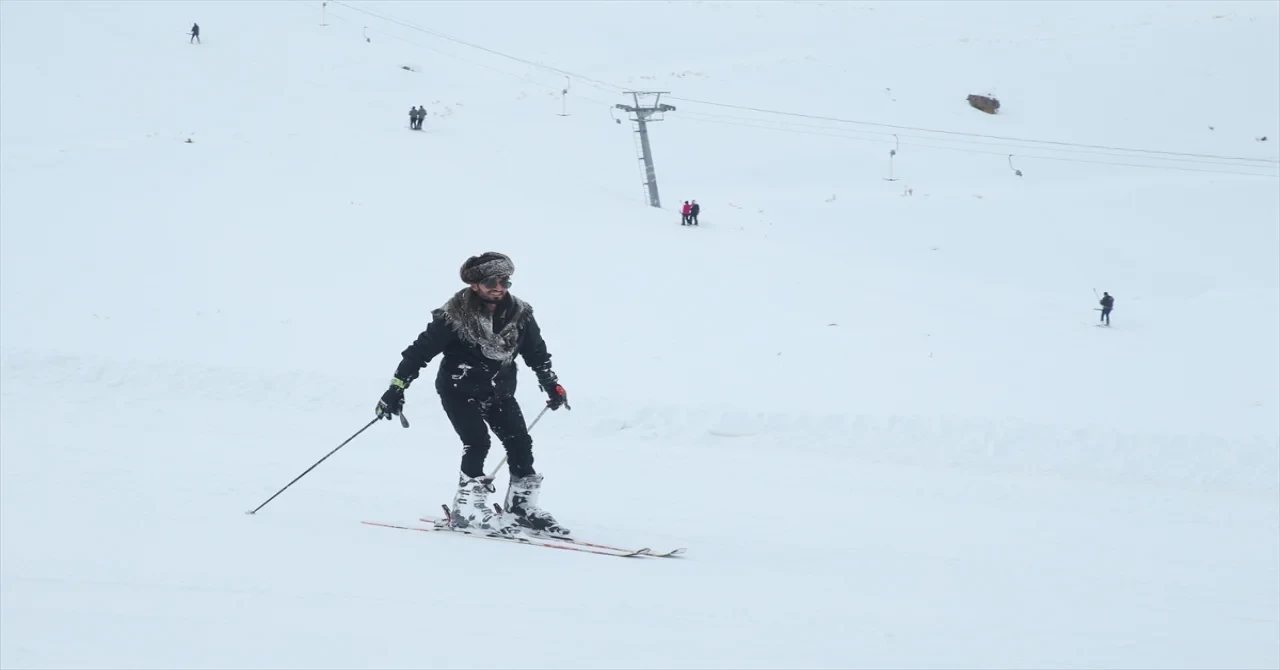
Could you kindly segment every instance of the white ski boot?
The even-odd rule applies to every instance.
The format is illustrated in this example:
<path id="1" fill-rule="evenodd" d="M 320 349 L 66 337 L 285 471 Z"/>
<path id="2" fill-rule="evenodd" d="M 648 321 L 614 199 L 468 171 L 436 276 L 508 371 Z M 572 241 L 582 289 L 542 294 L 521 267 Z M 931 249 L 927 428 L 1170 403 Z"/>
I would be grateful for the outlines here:
<path id="1" fill-rule="evenodd" d="M 510 515 L 498 514 L 489 504 L 487 498 L 489 493 L 494 491 L 491 480 L 482 477 L 472 478 L 460 473 L 458 487 L 450 512 L 450 524 L 456 528 L 472 531 L 481 531 L 506 536 L 517 536 L 521 532 Z"/>
<path id="2" fill-rule="evenodd" d="M 512 478 L 506 497 L 504 509 L 515 525 L 552 536 L 569 537 L 570 531 L 559 524 L 551 514 L 538 507 L 537 503 L 543 478 L 542 474 L 535 474 L 516 479 Z"/>

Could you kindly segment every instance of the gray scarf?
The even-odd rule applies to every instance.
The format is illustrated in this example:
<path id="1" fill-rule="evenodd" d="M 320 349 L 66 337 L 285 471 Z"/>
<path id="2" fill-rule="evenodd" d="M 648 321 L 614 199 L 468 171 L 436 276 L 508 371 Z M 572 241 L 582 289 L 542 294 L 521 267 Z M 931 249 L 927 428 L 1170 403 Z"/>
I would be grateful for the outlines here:
<path id="1" fill-rule="evenodd" d="M 508 317 L 500 332 L 494 333 L 493 314 L 487 308 L 487 303 L 477 297 L 469 287 L 460 291 L 447 301 L 442 308 L 444 320 L 465 344 L 478 346 L 485 357 L 507 366 L 512 362 L 517 352 L 519 331 L 532 313 L 532 306 L 508 293 L 509 302 L 499 305 L 499 310 L 508 309 Z"/>

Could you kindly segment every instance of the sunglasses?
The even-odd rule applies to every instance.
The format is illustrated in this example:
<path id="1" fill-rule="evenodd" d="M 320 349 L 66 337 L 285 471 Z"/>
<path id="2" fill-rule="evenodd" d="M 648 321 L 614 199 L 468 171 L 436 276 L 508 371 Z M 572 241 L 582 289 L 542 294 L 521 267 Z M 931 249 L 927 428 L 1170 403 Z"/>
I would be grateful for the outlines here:
<path id="1" fill-rule="evenodd" d="M 492 289 L 496 288 L 500 285 L 504 288 L 510 288 L 512 285 L 512 281 L 508 278 L 499 278 L 496 277 L 490 278 L 482 282 L 482 285 L 487 288 Z"/>

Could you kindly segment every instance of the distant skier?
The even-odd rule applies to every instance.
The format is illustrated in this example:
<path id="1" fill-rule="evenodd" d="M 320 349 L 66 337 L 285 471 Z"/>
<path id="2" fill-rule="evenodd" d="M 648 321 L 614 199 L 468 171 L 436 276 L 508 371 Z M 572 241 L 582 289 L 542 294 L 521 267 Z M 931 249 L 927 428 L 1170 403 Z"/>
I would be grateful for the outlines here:
<path id="1" fill-rule="evenodd" d="M 427 115 L 427 111 L 423 105 L 419 105 L 417 112 L 417 129 L 421 131 L 423 123 Z"/>
<path id="2" fill-rule="evenodd" d="M 200 43 L 200 37 L 199 39 L 200 29 L 198 23 L 194 23 L 189 34 L 191 37 L 188 43 Z"/>
<path id="3" fill-rule="evenodd" d="M 1105 325 L 1110 326 L 1110 314 L 1113 308 L 1114 302 L 1114 298 L 1104 291 L 1103 296 L 1099 302 L 1102 307 L 1100 317 L 1100 322 L 1105 322 Z"/>
<path id="4" fill-rule="evenodd" d="M 409 110 L 410 128 L 415 130 L 418 129 L 419 121 L 419 113 L 417 108 L 411 106 L 410 110 Z"/>
<path id="5" fill-rule="evenodd" d="M 520 356 L 535 373 L 541 389 L 548 394 L 548 408 L 568 407 L 566 394 L 551 367 L 551 358 L 531 306 L 508 292 L 514 270 L 512 259 L 500 253 L 489 252 L 469 258 L 460 268 L 461 281 L 470 285 L 453 295 L 441 308 L 432 311 L 432 321 L 404 352 L 389 388 L 382 396 L 376 410 L 379 416 L 387 419 L 402 412 L 405 391 L 433 357 L 444 354 L 434 382 L 445 412 L 463 444 L 459 481 L 450 512 L 450 523 L 459 528 L 476 528 L 504 535 L 518 535 L 522 527 L 566 537 L 570 533 L 550 514 L 536 505 L 544 476 L 535 472 L 531 438 L 515 395 L 517 384 L 516 355 Z M 487 504 L 488 493 L 495 490 L 483 467 L 490 445 L 490 428 L 497 436 L 507 452 L 510 483 L 501 515 Z"/>
<path id="6" fill-rule="evenodd" d="M 698 225 L 698 218 L 700 211 L 700 206 L 696 200 L 692 200 L 690 207 L 690 220 L 691 224 L 695 226 Z"/>
<path id="7" fill-rule="evenodd" d="M 691 225 L 691 213 L 692 211 L 690 201 L 684 201 L 682 209 L 682 225 Z"/>

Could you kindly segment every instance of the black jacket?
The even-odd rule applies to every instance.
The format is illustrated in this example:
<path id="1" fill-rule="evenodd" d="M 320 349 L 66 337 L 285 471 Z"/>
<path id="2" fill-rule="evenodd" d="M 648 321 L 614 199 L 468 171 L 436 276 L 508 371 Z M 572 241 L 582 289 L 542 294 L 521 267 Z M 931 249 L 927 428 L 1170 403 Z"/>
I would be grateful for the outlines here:
<path id="1" fill-rule="evenodd" d="M 558 380 L 551 368 L 551 359 L 530 305 L 509 294 L 491 316 L 485 309 L 486 305 L 468 288 L 457 293 L 442 307 L 432 311 L 432 321 L 410 346 L 402 352 L 402 360 L 394 375 L 409 385 L 432 359 L 443 353 L 443 359 L 438 369 L 435 386 L 438 393 L 478 398 L 514 396 L 517 386 L 515 357 L 519 356 L 533 369 L 543 389 L 554 387 Z"/>
<path id="2" fill-rule="evenodd" d="M 1114 300 L 1114 296 L 1105 296 L 1099 301 L 1103 308 L 1109 310 L 1113 308 Z"/>

